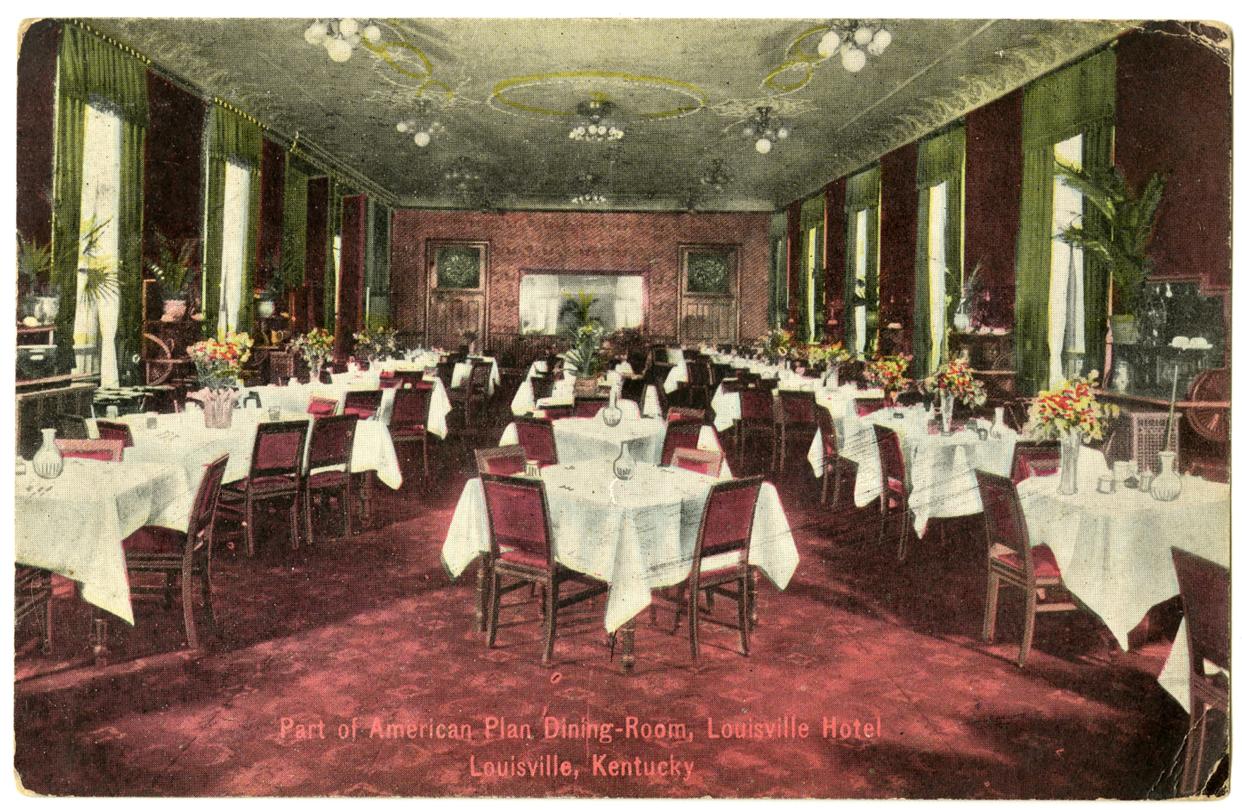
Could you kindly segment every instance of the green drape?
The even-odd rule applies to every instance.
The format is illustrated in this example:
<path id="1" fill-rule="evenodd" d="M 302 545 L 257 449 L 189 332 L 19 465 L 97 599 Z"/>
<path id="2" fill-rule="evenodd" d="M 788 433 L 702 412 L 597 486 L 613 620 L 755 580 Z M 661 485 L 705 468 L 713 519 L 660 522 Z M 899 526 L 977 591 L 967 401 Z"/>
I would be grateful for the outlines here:
<path id="1" fill-rule="evenodd" d="M 282 223 L 282 270 L 285 291 L 294 290 L 302 285 L 305 271 L 307 219 L 307 185 L 311 169 L 302 161 L 290 153 L 286 159 L 283 218 Z"/>
<path id="2" fill-rule="evenodd" d="M 261 196 L 260 168 L 263 138 L 260 127 L 216 103 L 212 108 L 206 124 L 207 158 L 206 221 L 203 264 L 203 294 L 204 334 L 215 337 L 219 331 L 218 316 L 222 270 L 224 188 L 227 164 L 231 161 L 248 169 L 250 173 L 246 244 L 238 319 L 238 331 L 248 331 L 252 324 L 253 302 L 253 276 L 255 267 Z"/>
<path id="3" fill-rule="evenodd" d="M 920 377 L 934 370 L 930 366 L 936 351 L 931 335 L 929 262 L 930 188 L 946 182 L 945 261 L 949 272 L 946 276 L 943 321 L 947 326 L 951 321 L 951 313 L 960 300 L 962 268 L 962 223 L 963 187 L 966 148 L 964 127 L 959 125 L 919 144 L 916 184 L 919 191 L 915 276 L 914 351 L 913 372 Z M 945 354 L 941 351 L 938 358 L 943 362 Z"/>
<path id="4" fill-rule="evenodd" d="M 811 324 L 817 324 L 816 335 L 821 338 L 824 319 L 823 306 L 823 231 L 825 196 L 819 195 L 802 201 L 800 209 L 800 247 L 798 283 L 798 294 L 802 303 L 803 316 L 800 320 L 798 339 L 804 341 L 811 340 Z M 814 229 L 815 239 L 810 237 Z M 814 291 L 812 296 L 812 279 Z"/>
<path id="5" fill-rule="evenodd" d="M 366 284 L 368 295 L 366 302 L 366 328 L 373 328 L 388 325 L 389 301 L 388 297 L 390 284 L 389 277 L 390 209 L 371 200 L 368 221 L 367 275 Z"/>
<path id="6" fill-rule="evenodd" d="M 119 382 L 135 382 L 138 369 L 132 358 L 141 349 L 142 231 L 144 149 L 148 112 L 146 68 L 141 61 L 72 24 L 63 27 L 58 59 L 53 195 L 52 280 L 61 298 L 57 322 L 58 370 L 66 374 L 74 368 L 74 339 L 85 123 L 86 104 L 100 104 L 116 111 L 122 122 L 122 137 L 117 227 L 118 251 L 116 270 L 120 308 L 116 338 Z"/>
<path id="7" fill-rule="evenodd" d="M 769 282 L 768 323 L 770 328 L 775 328 L 784 323 L 787 307 L 785 302 L 786 292 L 786 245 L 787 214 L 782 212 L 772 216 L 770 230 L 770 257 L 771 261 Z"/>
<path id="8" fill-rule="evenodd" d="M 879 239 L 879 224 L 881 204 L 881 168 L 876 166 L 847 178 L 845 201 L 846 231 L 846 256 L 844 278 L 844 311 L 846 346 L 852 348 L 855 344 L 854 308 L 860 303 L 865 304 L 867 313 L 867 331 L 865 347 L 868 352 L 872 351 L 872 345 L 878 337 L 879 299 L 879 281 L 878 274 L 880 250 Z M 857 234 L 856 215 L 861 210 L 868 210 L 867 222 L 865 267 L 866 279 L 862 290 L 857 289 L 854 263 Z"/>
<path id="9" fill-rule="evenodd" d="M 1084 374 L 1093 369 L 1103 375 L 1108 324 L 1110 276 L 1108 268 L 1098 255 L 1084 251 L 1084 284 L 1083 297 L 1086 316 L 1084 340 Z M 1109 166 L 1113 161 L 1113 138 L 1114 132 L 1111 122 L 1102 121 L 1089 126 L 1084 134 L 1083 163 L 1088 169 L 1097 170 Z M 1102 224 L 1103 215 L 1089 202 L 1084 202 L 1084 219 L 1096 225 Z"/>
<path id="10" fill-rule="evenodd" d="M 1113 50 L 1107 50 L 1032 83 L 1023 94 L 1023 178 L 1019 235 L 1016 252 L 1015 345 L 1015 368 L 1019 391 L 1030 396 L 1049 383 L 1048 317 L 1055 168 L 1054 151 L 1056 143 L 1084 132 L 1084 167 L 1091 168 L 1111 163 L 1111 130 L 1114 113 L 1116 61 Z M 1102 364 L 1108 280 L 1101 281 L 1101 268 L 1093 260 L 1084 265 L 1084 304 L 1088 307 L 1086 343 L 1088 367 L 1097 356 Z"/>

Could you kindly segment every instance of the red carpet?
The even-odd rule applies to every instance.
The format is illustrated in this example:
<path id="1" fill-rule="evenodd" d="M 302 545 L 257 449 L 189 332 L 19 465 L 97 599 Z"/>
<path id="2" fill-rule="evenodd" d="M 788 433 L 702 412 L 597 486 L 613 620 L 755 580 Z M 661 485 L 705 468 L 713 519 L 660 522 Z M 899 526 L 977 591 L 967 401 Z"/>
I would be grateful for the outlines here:
<path id="1" fill-rule="evenodd" d="M 439 563 L 439 549 L 462 479 L 460 472 L 428 495 L 413 481 L 400 493 L 382 491 L 376 530 L 291 553 L 280 544 L 282 526 L 270 527 L 268 547 L 258 560 L 222 550 L 215 585 L 219 630 L 202 653 L 180 652 L 180 610 L 139 604 L 137 629 L 113 624 L 114 664 L 99 670 L 80 663 L 89 616 L 78 603 L 63 603 L 60 638 L 51 659 L 27 652 L 19 660 L 15 702 L 16 766 L 25 788 L 40 793 L 88 795 L 485 795 L 1070 798 L 1170 796 L 1186 716 L 1154 681 L 1168 643 L 1159 640 L 1128 654 L 1110 650 L 1093 618 L 1080 614 L 1041 616 L 1027 669 L 1016 668 L 1018 607 L 1003 601 L 998 645 L 978 641 L 983 612 L 983 542 L 971 520 L 955 524 L 943 542 L 935 525 L 900 566 L 893 545 L 877 546 L 872 513 L 825 514 L 795 493 L 807 484 L 800 471 L 779 482 L 803 560 L 787 592 L 760 580 L 758 625 L 749 659 L 736 653 L 736 631 L 708 624 L 701 663 L 692 664 L 684 622 L 676 637 L 669 636 L 670 611 L 661 609 L 659 629 L 639 619 L 637 672 L 626 678 L 609 659 L 600 599 L 567 610 L 553 668 L 542 668 L 539 612 L 534 601 L 505 612 L 497 648 L 489 651 L 473 626 L 473 571 L 451 583 Z M 486 739 L 488 717 L 531 731 L 534 739 Z M 545 739 L 545 723 L 577 725 L 590 739 Z M 469 727 L 471 740 L 433 738 L 452 724 Z M 626 739 L 626 718 L 646 726 L 651 739 Z M 712 733 L 774 733 L 775 739 L 710 738 Z M 605 742 L 599 723 L 617 726 Z M 716 609 L 728 621 L 728 601 Z"/>

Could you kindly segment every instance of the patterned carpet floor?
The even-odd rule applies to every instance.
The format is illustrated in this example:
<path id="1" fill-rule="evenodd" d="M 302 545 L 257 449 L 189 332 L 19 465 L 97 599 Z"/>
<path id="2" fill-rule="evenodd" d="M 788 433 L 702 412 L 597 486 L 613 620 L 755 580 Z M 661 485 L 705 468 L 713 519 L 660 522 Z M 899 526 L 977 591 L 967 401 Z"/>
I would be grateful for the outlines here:
<path id="1" fill-rule="evenodd" d="M 401 492 L 380 491 L 375 528 L 293 552 L 282 546 L 283 525 L 260 527 L 268 542 L 256 560 L 221 548 L 215 581 L 218 627 L 200 652 L 185 650 L 179 608 L 140 603 L 135 628 L 112 624 L 112 662 L 100 669 L 87 663 L 89 613 L 73 599 L 58 604 L 58 641 L 50 657 L 28 650 L 18 655 L 15 694 L 15 767 L 25 789 L 46 794 L 95 795 L 713 796 L 786 797 L 1151 798 L 1172 795 L 1187 716 L 1154 680 L 1169 646 L 1167 634 L 1125 654 L 1109 643 L 1100 623 L 1085 613 L 1041 615 L 1027 667 L 1016 667 L 1019 605 L 1003 601 L 997 645 L 982 644 L 984 546 L 979 523 L 968 518 L 932 528 L 899 565 L 893 542 L 878 544 L 874 511 L 821 511 L 801 470 L 776 479 L 802 555 L 799 569 L 784 593 L 760 578 L 758 626 L 749 658 L 738 654 L 736 630 L 707 623 L 700 662 L 691 661 L 685 623 L 673 637 L 668 609 L 658 611 L 659 627 L 638 620 L 636 672 L 626 677 L 609 657 L 601 598 L 566 610 L 553 667 L 542 667 L 539 609 L 532 600 L 505 611 L 497 648 L 489 650 L 474 626 L 474 571 L 450 582 L 438 554 L 467 466 L 462 451 L 445 447 L 431 492 L 412 475 Z M 452 730 L 471 739 L 441 738 Z"/>

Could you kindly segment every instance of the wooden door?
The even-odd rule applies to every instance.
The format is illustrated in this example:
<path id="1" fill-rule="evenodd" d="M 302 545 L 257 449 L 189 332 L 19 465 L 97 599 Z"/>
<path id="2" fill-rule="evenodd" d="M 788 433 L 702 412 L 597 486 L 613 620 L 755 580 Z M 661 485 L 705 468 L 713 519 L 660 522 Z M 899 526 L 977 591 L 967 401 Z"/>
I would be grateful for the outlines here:
<path id="1" fill-rule="evenodd" d="M 428 292 L 426 327 L 426 342 L 431 346 L 452 349 L 476 339 L 479 349 L 486 348 L 487 319 L 486 292 L 488 269 L 488 244 L 483 242 L 460 242 L 430 241 L 427 248 Z"/>
<path id="2" fill-rule="evenodd" d="M 688 345 L 704 342 L 736 343 L 738 329 L 738 313 L 737 292 L 738 286 L 737 247 L 732 245 L 689 245 L 680 247 L 680 282 L 679 341 Z"/>

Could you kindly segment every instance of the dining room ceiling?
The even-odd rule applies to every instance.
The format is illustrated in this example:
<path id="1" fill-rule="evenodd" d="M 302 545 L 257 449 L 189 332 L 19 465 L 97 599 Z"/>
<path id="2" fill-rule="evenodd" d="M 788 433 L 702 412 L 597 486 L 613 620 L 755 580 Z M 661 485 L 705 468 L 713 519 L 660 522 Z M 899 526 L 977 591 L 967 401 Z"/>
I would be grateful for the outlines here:
<path id="1" fill-rule="evenodd" d="M 409 207 L 473 207 L 546 210 L 584 207 L 571 202 L 589 173 L 606 201 L 601 210 L 667 210 L 768 211 L 807 194 L 1116 37 L 1131 25 L 1120 21 L 898 19 L 882 21 L 892 35 L 891 45 L 856 74 L 845 70 L 839 56 L 823 61 L 815 49 L 829 20 L 687 19 L 377 19 L 380 43 L 359 45 L 347 62 L 332 61 L 324 47 L 307 41 L 308 19 L 111 19 L 87 20 L 89 25 L 148 56 L 157 66 L 205 95 L 220 97 L 264 123 L 277 139 L 332 162 L 333 167 L 392 204 Z M 606 145 L 570 140 L 581 102 L 608 99 L 625 137 Z M 744 120 L 766 105 L 790 133 L 762 155 L 743 132 Z M 446 183 L 444 173 L 464 159 L 480 180 L 468 186 Z M 728 181 L 721 190 L 700 181 L 713 165 L 722 166 Z M 443 126 L 423 147 L 412 136 L 431 119 Z M 403 133 L 396 125 L 413 117 L 418 120 Z"/>

